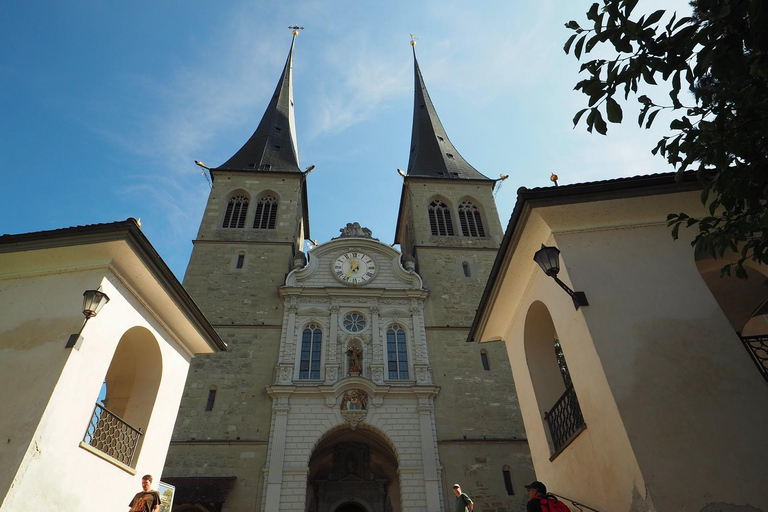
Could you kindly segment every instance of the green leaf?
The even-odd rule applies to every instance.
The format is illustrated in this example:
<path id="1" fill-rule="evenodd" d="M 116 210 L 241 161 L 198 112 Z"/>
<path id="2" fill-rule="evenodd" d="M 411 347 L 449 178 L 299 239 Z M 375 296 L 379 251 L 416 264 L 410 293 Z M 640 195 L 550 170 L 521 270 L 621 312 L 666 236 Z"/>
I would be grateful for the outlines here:
<path id="1" fill-rule="evenodd" d="M 580 59 L 585 40 L 587 36 L 583 35 L 576 44 L 574 51 L 574 54 L 577 59 Z"/>
<path id="2" fill-rule="evenodd" d="M 606 109 L 608 120 L 612 123 L 621 123 L 623 118 L 622 110 L 620 106 L 612 97 L 608 97 L 606 101 Z"/>
<path id="3" fill-rule="evenodd" d="M 578 35 L 578 33 L 573 33 L 568 39 L 565 44 L 563 48 L 565 53 L 568 54 L 571 46 L 573 42 L 576 38 Z"/>
<path id="4" fill-rule="evenodd" d="M 585 108 L 576 113 L 576 114 L 573 119 L 574 128 L 578 123 L 583 114 L 588 110 L 590 109 L 586 108 Z"/>
<path id="5" fill-rule="evenodd" d="M 656 116 L 661 110 L 661 109 L 654 110 L 656 111 L 651 112 L 649 116 L 645 127 L 646 129 L 650 128 Z"/>
<path id="6" fill-rule="evenodd" d="M 604 120 L 600 112 L 596 109 L 594 109 L 595 114 L 594 123 L 594 127 L 597 132 L 602 135 L 606 135 L 607 131 L 607 125 Z"/>
<path id="7" fill-rule="evenodd" d="M 565 25 L 566 28 L 573 29 L 573 30 L 581 28 L 579 24 L 574 20 L 569 20 Z"/>
<path id="8" fill-rule="evenodd" d="M 643 27 L 647 27 L 654 24 L 658 22 L 665 13 L 665 10 L 657 10 L 649 16 L 648 17 L 643 24 Z"/>

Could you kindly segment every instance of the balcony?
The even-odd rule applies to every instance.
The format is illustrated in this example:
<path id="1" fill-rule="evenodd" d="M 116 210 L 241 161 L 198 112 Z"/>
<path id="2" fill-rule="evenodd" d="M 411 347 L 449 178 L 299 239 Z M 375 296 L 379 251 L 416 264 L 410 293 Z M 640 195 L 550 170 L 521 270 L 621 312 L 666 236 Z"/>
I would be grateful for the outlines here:
<path id="1" fill-rule="evenodd" d="M 742 342 L 765 380 L 768 381 L 768 335 L 759 335 L 755 336 L 740 336 Z"/>
<path id="2" fill-rule="evenodd" d="M 142 435 L 141 430 L 133 427 L 127 423 L 118 416 L 102 406 L 100 403 L 97 403 L 82 442 L 129 467 L 133 467 L 133 461 L 139 441 Z"/>
<path id="3" fill-rule="evenodd" d="M 552 408 L 552 409 L 544 414 L 544 418 L 547 422 L 549 429 L 554 450 L 550 460 L 554 459 L 586 426 L 578 401 L 575 391 L 571 384 L 565 391 Z"/>

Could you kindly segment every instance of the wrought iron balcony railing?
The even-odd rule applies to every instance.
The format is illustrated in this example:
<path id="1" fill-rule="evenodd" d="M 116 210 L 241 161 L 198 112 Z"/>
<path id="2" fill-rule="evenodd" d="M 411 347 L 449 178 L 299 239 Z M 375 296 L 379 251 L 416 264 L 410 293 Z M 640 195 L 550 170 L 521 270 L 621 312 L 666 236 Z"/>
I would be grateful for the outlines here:
<path id="1" fill-rule="evenodd" d="M 585 424 L 575 391 L 571 384 L 565 391 L 552 408 L 551 410 L 545 413 L 544 417 L 548 424 L 555 453 L 568 444 L 572 438 L 582 430 Z"/>
<path id="2" fill-rule="evenodd" d="M 768 381 L 768 335 L 759 335 L 755 336 L 739 336 L 748 352 L 766 381 Z"/>
<path id="3" fill-rule="evenodd" d="M 132 466 L 133 459 L 142 433 L 140 429 L 136 429 L 97 402 L 83 440 L 85 443 L 128 466 Z"/>

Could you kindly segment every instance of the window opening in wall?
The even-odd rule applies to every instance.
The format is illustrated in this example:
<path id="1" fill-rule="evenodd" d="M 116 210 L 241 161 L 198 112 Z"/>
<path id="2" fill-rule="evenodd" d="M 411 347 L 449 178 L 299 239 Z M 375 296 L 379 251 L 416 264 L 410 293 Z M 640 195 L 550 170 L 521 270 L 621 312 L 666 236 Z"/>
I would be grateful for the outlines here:
<path id="1" fill-rule="evenodd" d="M 482 365 L 485 371 L 489 371 L 490 369 L 488 354 L 486 350 L 482 350 L 480 353 Z"/>
<path id="2" fill-rule="evenodd" d="M 484 237 L 485 235 L 480 214 L 476 206 L 469 201 L 462 201 L 458 207 L 459 215 L 459 221 L 461 226 L 462 234 L 469 237 Z"/>
<path id="3" fill-rule="evenodd" d="M 281 146 L 279 145 L 274 145 L 274 149 L 276 150 L 280 150 L 281 148 Z"/>
<path id="4" fill-rule="evenodd" d="M 387 332 L 387 347 L 388 369 L 388 379 L 409 379 L 407 354 L 406 337 L 404 330 L 400 326 L 394 325 Z"/>
<path id="5" fill-rule="evenodd" d="M 449 159 L 453 159 L 454 157 L 454 155 L 450 153 L 446 153 L 446 155 Z"/>
<path id="6" fill-rule="evenodd" d="M 320 379 L 320 361 L 322 338 L 322 331 L 318 325 L 314 324 L 310 324 L 304 330 L 302 336 L 301 355 L 299 373 L 299 379 Z"/>
<path id="7" fill-rule="evenodd" d="M 270 194 L 266 194 L 258 199 L 253 225 L 254 229 L 275 229 L 277 209 L 278 209 L 278 199 Z"/>
<path id="8" fill-rule="evenodd" d="M 236 268 L 239 269 L 243 268 L 244 262 L 244 253 L 240 253 L 238 256 L 237 265 L 236 263 Z"/>
<path id="9" fill-rule="evenodd" d="M 514 495 L 514 491 L 511 478 L 511 470 L 510 466 L 504 465 L 502 469 L 505 487 L 508 495 Z"/>
<path id="10" fill-rule="evenodd" d="M 469 263 L 465 261 L 465 262 L 462 263 L 463 272 L 465 277 L 470 277 L 471 274 L 470 271 Z"/>
<path id="11" fill-rule="evenodd" d="M 214 404 L 216 395 L 216 390 L 214 389 L 210 389 L 205 409 L 205 411 L 212 411 L 213 409 Z"/>
<path id="12" fill-rule="evenodd" d="M 231 198 L 228 203 L 223 222 L 223 228 L 243 228 L 248 208 L 248 198 L 243 195 L 238 195 Z"/>
<path id="13" fill-rule="evenodd" d="M 439 200 L 434 200 L 429 204 L 428 211 L 431 231 L 432 235 L 445 236 L 454 236 L 454 232 L 449 209 L 446 204 Z"/>
<path id="14" fill-rule="evenodd" d="M 554 339 L 554 347 L 558 366 L 566 388 L 569 388 L 572 384 L 571 378 L 564 355 L 560 344 L 559 339 Z"/>

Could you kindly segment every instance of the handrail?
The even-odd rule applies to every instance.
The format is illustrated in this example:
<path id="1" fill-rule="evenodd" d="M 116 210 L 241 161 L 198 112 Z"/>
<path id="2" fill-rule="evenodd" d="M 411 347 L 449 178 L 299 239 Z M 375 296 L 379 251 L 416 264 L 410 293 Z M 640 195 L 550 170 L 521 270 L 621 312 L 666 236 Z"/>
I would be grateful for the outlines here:
<path id="1" fill-rule="evenodd" d="M 551 495 L 561 500 L 565 500 L 569 502 L 580 511 L 583 512 L 584 508 L 594 512 L 602 512 L 597 509 L 591 507 L 575 500 L 552 492 L 548 492 L 547 495 Z"/>
<path id="2" fill-rule="evenodd" d="M 737 333 L 748 352 L 751 358 L 758 368 L 765 380 L 768 381 L 768 357 L 764 354 L 768 354 L 768 335 L 743 336 L 739 333 Z"/>
<path id="3" fill-rule="evenodd" d="M 140 438 L 143 434 L 141 430 L 130 425 L 117 415 L 97 402 L 83 438 L 83 442 L 126 465 L 131 466 Z"/>
<path id="4" fill-rule="evenodd" d="M 585 423 L 573 385 L 567 387 L 564 393 L 557 401 L 550 410 L 544 413 L 544 417 L 549 427 L 552 441 L 556 454 L 562 447 L 566 446 L 575 435 L 582 430 Z"/>

